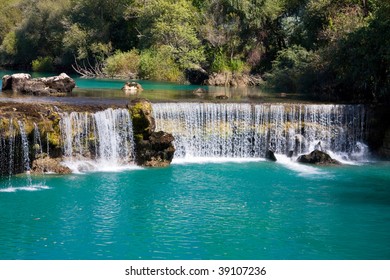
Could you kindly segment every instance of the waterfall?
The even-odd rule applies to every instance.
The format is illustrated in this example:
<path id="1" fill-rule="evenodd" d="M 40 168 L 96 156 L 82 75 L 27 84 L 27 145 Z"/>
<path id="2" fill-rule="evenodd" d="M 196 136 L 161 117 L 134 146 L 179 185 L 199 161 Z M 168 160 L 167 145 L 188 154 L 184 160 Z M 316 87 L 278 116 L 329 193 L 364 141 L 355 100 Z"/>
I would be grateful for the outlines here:
<path id="1" fill-rule="evenodd" d="M 365 127 L 365 108 L 361 105 L 317 105 L 295 104 L 259 104 L 255 105 L 247 104 L 195 103 L 160 103 L 153 106 L 157 129 L 172 133 L 175 137 L 176 158 L 192 157 L 251 158 L 264 157 L 267 150 L 270 149 L 279 154 L 286 154 L 291 151 L 296 155 L 309 152 L 314 149 L 315 145 L 320 143 L 323 150 L 349 157 L 359 154 L 364 147 Z"/>
<path id="2" fill-rule="evenodd" d="M 21 142 L 23 154 L 23 159 L 24 171 L 26 172 L 27 176 L 27 180 L 28 186 L 31 186 L 32 185 L 32 181 L 30 173 L 30 163 L 29 148 L 29 144 L 25 130 L 24 125 L 21 121 L 18 121 L 19 129 L 21 138 Z"/>
<path id="3" fill-rule="evenodd" d="M 43 154 L 42 145 L 42 143 L 39 130 L 37 125 L 38 124 L 34 123 L 34 135 L 33 142 L 34 158 L 36 158 Z"/>
<path id="4" fill-rule="evenodd" d="M 108 167 L 122 166 L 133 162 L 134 156 L 134 144 L 131 118 L 127 109 L 107 109 L 107 110 L 95 113 L 83 113 L 75 112 L 62 114 L 60 123 L 64 156 L 71 162 L 94 159 L 99 165 Z"/>

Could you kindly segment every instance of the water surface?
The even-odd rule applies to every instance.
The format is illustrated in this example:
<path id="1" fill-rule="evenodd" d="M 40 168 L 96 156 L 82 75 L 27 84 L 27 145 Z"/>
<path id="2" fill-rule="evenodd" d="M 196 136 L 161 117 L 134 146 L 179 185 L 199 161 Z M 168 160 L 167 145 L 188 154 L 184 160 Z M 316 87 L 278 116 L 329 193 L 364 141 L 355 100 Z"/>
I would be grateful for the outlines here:
<path id="1" fill-rule="evenodd" d="M 153 169 L 137 169 L 120 172 L 110 172 L 75 174 L 65 176 L 47 175 L 40 177 L 33 177 L 32 186 L 28 186 L 25 176 L 18 176 L 0 181 L 0 259 L 333 259 L 390 259 L 390 182 L 389 163 L 374 163 L 363 165 L 320 168 L 284 161 L 275 164 L 266 161 L 212 163 L 206 160 L 202 163 L 178 162 L 167 168 Z"/>

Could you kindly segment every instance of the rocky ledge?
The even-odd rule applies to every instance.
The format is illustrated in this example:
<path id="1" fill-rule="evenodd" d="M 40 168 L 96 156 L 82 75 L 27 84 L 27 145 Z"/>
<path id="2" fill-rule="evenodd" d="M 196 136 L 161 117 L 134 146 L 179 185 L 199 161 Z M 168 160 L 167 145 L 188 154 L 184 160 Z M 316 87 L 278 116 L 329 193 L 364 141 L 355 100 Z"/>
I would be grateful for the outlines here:
<path id="1" fill-rule="evenodd" d="M 175 150 L 173 143 L 174 139 L 173 135 L 162 131 L 156 132 L 155 120 L 152 111 L 152 105 L 147 99 L 134 99 L 128 106 L 131 113 L 133 125 L 134 137 L 136 148 L 136 158 L 135 160 L 138 165 L 150 167 L 164 167 L 169 165 L 173 158 Z"/>
<path id="2" fill-rule="evenodd" d="M 37 174 L 53 173 L 60 174 L 68 174 L 72 173 L 71 169 L 67 167 L 62 164 L 62 159 L 60 158 L 51 158 L 47 156 L 43 157 L 41 157 L 33 161 L 32 169 L 32 173 Z"/>
<path id="3" fill-rule="evenodd" d="M 74 80 L 64 73 L 57 76 L 48 77 L 40 78 L 32 78 L 31 75 L 23 73 L 16 74 L 10 75 L 5 75 L 2 79 L 2 90 L 5 91 L 9 90 L 15 92 L 31 95 L 44 96 L 64 96 L 68 93 L 71 93 L 75 86 Z"/>

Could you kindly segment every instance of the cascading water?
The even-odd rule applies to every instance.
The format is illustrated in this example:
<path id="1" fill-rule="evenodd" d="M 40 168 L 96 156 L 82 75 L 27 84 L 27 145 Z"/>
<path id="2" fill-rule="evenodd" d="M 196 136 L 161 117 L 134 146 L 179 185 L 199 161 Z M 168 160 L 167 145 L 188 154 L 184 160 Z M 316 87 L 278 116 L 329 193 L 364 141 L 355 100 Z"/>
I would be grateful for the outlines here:
<path id="1" fill-rule="evenodd" d="M 21 121 L 18 121 L 19 129 L 20 130 L 21 142 L 23 153 L 23 159 L 24 171 L 25 171 L 27 175 L 28 185 L 31 186 L 32 184 L 32 180 L 30 174 L 30 165 L 29 148 L 29 144 L 25 130 L 24 125 Z"/>
<path id="2" fill-rule="evenodd" d="M 33 142 L 34 158 L 36 158 L 43 154 L 42 143 L 39 130 L 37 125 L 38 124 L 34 123 L 34 135 Z"/>
<path id="3" fill-rule="evenodd" d="M 365 107 L 360 105 L 315 105 L 293 104 L 263 104 L 259 105 L 241 104 L 197 103 L 160 103 L 153 106 L 157 129 L 172 133 L 175 137 L 176 158 L 193 157 L 214 157 L 249 158 L 264 157 L 269 148 L 279 154 L 286 154 L 291 151 L 296 155 L 313 150 L 316 144 L 320 144 L 324 150 L 350 157 L 359 154 L 364 147 L 363 142 L 365 134 Z"/>
<path id="4" fill-rule="evenodd" d="M 100 169 L 113 168 L 131 163 L 134 159 L 134 144 L 131 118 L 128 110 L 122 109 L 107 109 L 107 110 L 95 113 L 80 113 L 76 112 L 68 113 L 63 113 L 60 121 L 64 156 L 67 158 L 69 165 L 85 160 L 95 159 L 94 164 L 98 164 L 98 166 L 91 166 L 90 162 L 88 166 L 78 167 L 70 166 L 73 169 Z"/>

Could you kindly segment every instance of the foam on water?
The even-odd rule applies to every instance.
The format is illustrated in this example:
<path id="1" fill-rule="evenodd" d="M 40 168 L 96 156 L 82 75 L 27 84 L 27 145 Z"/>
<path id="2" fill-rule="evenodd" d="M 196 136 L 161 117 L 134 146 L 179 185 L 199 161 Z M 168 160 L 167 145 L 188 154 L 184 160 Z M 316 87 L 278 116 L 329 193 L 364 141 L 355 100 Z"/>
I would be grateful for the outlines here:
<path id="1" fill-rule="evenodd" d="M 90 172 L 120 172 L 128 170 L 142 169 L 139 167 L 134 164 L 123 165 L 115 164 L 110 163 L 112 162 L 104 161 L 82 160 L 67 160 L 69 161 L 64 161 L 63 164 L 72 170 L 72 173 L 77 174 L 82 174 Z"/>
<path id="2" fill-rule="evenodd" d="M 298 163 L 294 158 L 290 158 L 284 155 L 280 154 L 275 155 L 277 159 L 276 164 L 280 164 L 287 168 L 296 172 L 301 176 L 309 176 L 313 178 L 317 175 L 321 175 L 322 176 L 329 173 L 322 170 L 320 168 L 304 164 Z"/>
<path id="3" fill-rule="evenodd" d="M 25 186 L 17 187 L 12 187 L 12 186 L 7 188 L 1 189 L 0 188 L 0 192 L 8 193 L 20 191 L 27 191 L 31 192 L 36 191 L 47 190 L 51 187 L 38 184 L 38 185 Z"/>
<path id="4" fill-rule="evenodd" d="M 186 157 L 182 158 L 174 158 L 172 162 L 172 164 L 190 164 L 197 163 L 201 164 L 208 163 L 225 163 L 230 162 L 237 163 L 256 162 L 265 161 L 265 159 L 263 158 L 242 158 L 222 157 L 199 157 L 187 155 Z"/>

